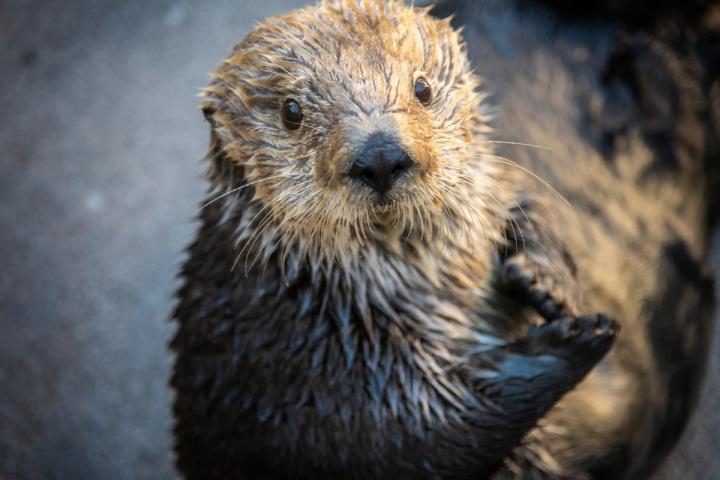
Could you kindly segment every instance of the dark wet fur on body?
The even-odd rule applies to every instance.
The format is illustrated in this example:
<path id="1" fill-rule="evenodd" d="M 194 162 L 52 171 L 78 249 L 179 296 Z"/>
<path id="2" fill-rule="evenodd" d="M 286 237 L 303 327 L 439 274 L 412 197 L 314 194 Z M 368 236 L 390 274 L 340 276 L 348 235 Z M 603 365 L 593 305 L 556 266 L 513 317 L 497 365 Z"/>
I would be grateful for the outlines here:
<path id="1" fill-rule="evenodd" d="M 470 57 L 498 111 L 490 132 L 474 126 L 475 141 L 523 142 L 552 148 L 502 144 L 477 154 L 487 163 L 508 158 L 548 181 L 559 194 L 523 171 L 501 162 L 488 177 L 503 184 L 496 197 L 499 207 L 477 210 L 494 217 L 476 232 L 485 248 L 467 255 L 459 237 L 438 251 L 432 239 L 410 231 L 396 240 L 390 227 L 377 226 L 366 240 L 363 260 L 313 262 L 313 244 L 306 249 L 283 246 L 273 233 L 252 235 L 279 217 L 267 217 L 267 198 L 253 183 L 255 171 L 226 146 L 233 124 L 248 127 L 216 86 L 211 87 L 205 111 L 212 125 L 209 179 L 214 186 L 200 215 L 201 226 L 182 271 L 184 284 L 178 294 L 174 373 L 177 462 L 185 478 L 574 478 L 644 478 L 673 446 L 693 405 L 702 374 L 713 310 L 712 281 L 705 267 L 710 196 L 716 139 L 699 101 L 667 109 L 642 96 L 663 80 L 702 97 L 713 95 L 702 69 L 673 71 L 647 76 L 648 70 L 635 66 L 648 58 L 636 44 L 646 42 L 665 60 L 680 53 L 648 37 L 615 36 L 623 27 L 605 20 L 592 27 L 538 8 L 489 2 L 446 2 L 436 13 L 461 10 Z M 674 123 L 680 119 L 698 124 L 703 132 L 685 132 Z M 405 142 L 421 141 L 422 132 L 403 132 Z M 221 193 L 248 186 L 213 202 Z"/>

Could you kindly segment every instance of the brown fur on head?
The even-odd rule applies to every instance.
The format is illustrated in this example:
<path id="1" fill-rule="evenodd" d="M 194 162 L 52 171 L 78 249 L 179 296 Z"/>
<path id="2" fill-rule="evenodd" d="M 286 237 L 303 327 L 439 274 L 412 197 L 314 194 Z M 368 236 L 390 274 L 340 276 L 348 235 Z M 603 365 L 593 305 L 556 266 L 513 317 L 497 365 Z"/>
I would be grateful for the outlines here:
<path id="1" fill-rule="evenodd" d="M 412 8 L 395 1 L 367 0 L 335 0 L 267 20 L 245 38 L 214 73 L 203 107 L 214 128 L 210 154 L 242 169 L 242 183 L 254 185 L 254 200 L 263 207 L 246 220 L 260 248 L 270 245 L 321 261 L 353 261 L 374 239 L 399 240 L 445 243 L 478 236 L 472 227 L 482 223 L 494 203 L 490 167 L 477 159 L 486 128 L 476 76 L 472 73 L 460 35 L 446 21 L 431 18 L 425 10 Z M 347 176 L 354 156 L 367 137 L 378 131 L 398 141 L 416 164 L 380 203 L 377 193 Z M 283 124 L 280 108 L 289 98 L 298 102 L 304 115 L 300 127 L 292 131 Z M 415 80 L 422 75 L 432 89 L 432 100 L 427 106 L 419 102 L 413 91 Z M 236 184 L 216 163 L 209 175 L 220 190 L 234 188 Z"/>

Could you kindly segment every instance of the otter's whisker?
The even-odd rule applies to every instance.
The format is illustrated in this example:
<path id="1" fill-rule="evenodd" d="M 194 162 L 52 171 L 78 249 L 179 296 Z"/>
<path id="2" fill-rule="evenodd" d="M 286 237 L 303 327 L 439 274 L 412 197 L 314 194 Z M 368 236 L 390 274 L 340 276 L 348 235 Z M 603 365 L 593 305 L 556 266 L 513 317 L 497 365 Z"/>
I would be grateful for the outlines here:
<path id="1" fill-rule="evenodd" d="M 276 218 L 273 211 L 271 208 L 265 217 L 257 227 L 256 231 L 246 245 L 248 248 L 247 253 L 249 254 L 255 244 L 265 232 L 267 225 Z M 271 205 L 284 197 L 292 198 L 302 194 L 306 190 L 310 183 L 310 180 L 293 186 L 289 189 L 277 195 L 266 204 Z M 258 249 L 252 263 L 250 264 L 249 268 L 252 268 L 262 249 Z M 248 256 L 246 256 L 245 272 L 248 273 L 248 267 L 247 262 Z"/>
<path id="2" fill-rule="evenodd" d="M 530 170 L 504 157 L 496 155 L 485 153 L 481 153 L 482 156 L 490 157 L 490 160 L 516 168 L 530 175 L 534 178 L 539 181 L 555 195 L 561 200 L 569 206 L 572 206 L 568 200 L 563 196 L 548 182 Z"/>
<path id="3" fill-rule="evenodd" d="M 459 222 L 459 226 L 462 232 L 465 237 L 466 243 L 474 247 L 472 231 L 469 226 L 475 224 L 479 226 L 485 241 L 492 245 L 496 246 L 496 240 L 487 233 L 491 229 L 484 219 L 485 216 L 476 211 L 474 206 L 471 212 L 467 209 L 462 201 L 456 201 L 466 197 L 466 194 L 457 191 L 456 187 L 445 182 L 439 182 L 449 198 L 453 199 L 453 209 L 462 214 L 461 216 L 451 211 L 447 216 L 457 220 L 458 217 L 466 219 L 462 222 Z M 476 186 L 470 179 L 465 179 L 463 182 L 469 186 Z M 452 226 L 445 226 L 443 230 L 451 229 L 452 232 Z M 446 230 L 445 234 L 450 234 Z"/>
<path id="4" fill-rule="evenodd" d="M 521 146 L 532 147 L 536 148 L 550 151 L 554 151 L 554 149 L 550 147 L 546 146 L 528 143 L 518 142 L 512 141 L 490 140 L 485 140 L 481 143 L 496 144 L 503 144 Z"/>
<path id="5" fill-rule="evenodd" d="M 527 248 L 523 232 L 521 227 L 517 221 L 497 196 L 489 191 L 485 193 L 494 200 L 498 208 L 498 212 L 504 212 L 507 214 L 513 234 L 515 242 L 515 250 L 518 251 L 518 242 L 517 240 L 519 232 L 523 249 Z M 525 218 L 529 225 L 531 225 L 530 221 L 521 205 L 517 201 L 512 200 L 513 205 L 519 209 Z M 488 178 L 487 181 L 500 190 L 504 190 L 504 187 L 500 183 Z M 505 252 L 507 255 L 507 244 L 505 247 Z"/>
<path id="6" fill-rule="evenodd" d="M 245 256 L 247 261 L 247 255 L 257 241 L 260 237 L 271 220 L 273 216 L 271 207 L 273 203 L 289 193 L 294 194 L 292 188 L 278 194 L 265 204 L 253 217 L 244 229 L 254 228 L 252 235 L 246 241 L 235 260 L 231 270 L 233 270 L 241 257 Z M 257 226 L 253 226 L 256 220 L 262 213 L 264 216 Z M 310 182 L 304 182 L 298 185 L 303 186 Z M 249 272 L 246 267 L 245 273 Z"/>
<path id="7" fill-rule="evenodd" d="M 488 196 L 493 200 L 499 211 L 505 211 L 508 213 L 508 217 L 509 223 L 513 233 L 513 237 L 514 241 L 515 251 L 519 251 L 518 234 L 522 240 L 523 250 L 525 247 L 525 241 L 523 233 L 521 228 L 517 221 L 509 213 L 503 206 L 502 203 L 496 196 L 489 192 L 487 192 Z M 504 253 L 507 257 L 508 251 L 508 246 L 507 242 L 504 242 Z M 505 235 L 505 236 L 507 240 L 507 235 Z M 497 249 L 497 245 L 495 248 Z"/>
<path id="8" fill-rule="evenodd" d="M 301 259 L 304 258 L 309 247 L 309 242 L 299 236 L 301 228 L 297 227 L 304 227 L 312 215 L 312 211 L 317 211 L 312 203 L 319 194 L 318 190 L 303 195 L 303 202 L 296 206 L 300 210 L 300 214 L 290 213 L 287 218 L 289 231 L 287 238 L 283 238 L 283 244 L 281 252 L 281 264 L 283 268 L 291 247 L 295 242 L 296 238 L 301 244 L 299 247 L 298 254 Z M 312 238 L 314 229 L 317 225 L 316 223 L 309 233 L 307 238 Z M 309 181 L 306 186 L 310 185 Z"/>
<path id="9" fill-rule="evenodd" d="M 263 178 L 240 186 L 230 190 L 207 202 L 198 209 L 201 210 L 221 199 L 226 197 L 231 194 L 242 190 L 250 186 L 255 185 L 259 183 L 277 178 L 285 177 L 285 175 L 276 175 L 264 178 Z"/>
<path id="10" fill-rule="evenodd" d="M 252 227 L 254 228 L 254 231 L 257 231 L 257 227 L 253 227 L 255 221 L 263 212 L 271 207 L 271 203 L 269 201 L 259 210 L 247 224 L 245 228 L 238 234 L 236 242 L 233 248 L 237 248 L 239 244 L 240 240 L 245 232 Z"/>

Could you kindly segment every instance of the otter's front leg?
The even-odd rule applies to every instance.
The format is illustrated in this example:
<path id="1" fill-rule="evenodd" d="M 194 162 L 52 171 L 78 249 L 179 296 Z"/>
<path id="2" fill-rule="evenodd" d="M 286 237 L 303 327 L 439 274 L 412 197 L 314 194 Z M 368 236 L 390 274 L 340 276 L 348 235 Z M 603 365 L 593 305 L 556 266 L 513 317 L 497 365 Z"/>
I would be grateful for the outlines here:
<path id="1" fill-rule="evenodd" d="M 581 316 L 577 313 L 574 271 L 574 265 L 569 256 L 562 253 L 562 243 L 548 240 L 542 245 L 556 245 L 555 249 L 544 248 L 541 254 L 536 254 L 541 246 L 533 236 L 525 235 L 524 247 L 500 258 L 495 274 L 498 307 L 508 306 L 508 314 L 512 316 L 528 308 L 539 314 L 541 324 L 533 325 L 521 320 L 506 319 L 524 334 L 500 347 L 476 354 L 467 364 L 471 366 L 470 377 L 478 397 L 488 411 L 481 410 L 478 424 L 491 431 L 494 442 L 490 447 L 488 461 L 495 469 L 499 462 L 521 443 L 523 438 L 563 395 L 573 389 L 606 354 L 612 345 L 619 328 L 615 321 L 602 314 Z M 550 238 L 548 233 L 534 227 L 533 232 L 543 234 L 545 239 Z M 493 418 L 494 423 L 486 424 L 488 415 Z"/>
<path id="2" fill-rule="evenodd" d="M 468 377 L 482 406 L 476 418 L 478 428 L 490 432 L 488 444 L 483 446 L 483 453 L 488 455 L 488 475 L 498 464 L 492 464 L 492 460 L 499 462 L 515 447 L 519 445 L 525 435 L 563 395 L 572 389 L 606 354 L 613 343 L 618 327 L 614 320 L 600 314 L 591 316 L 581 316 L 569 319 L 557 319 L 539 326 L 531 326 L 524 336 L 501 347 L 474 354 L 466 364 Z"/>

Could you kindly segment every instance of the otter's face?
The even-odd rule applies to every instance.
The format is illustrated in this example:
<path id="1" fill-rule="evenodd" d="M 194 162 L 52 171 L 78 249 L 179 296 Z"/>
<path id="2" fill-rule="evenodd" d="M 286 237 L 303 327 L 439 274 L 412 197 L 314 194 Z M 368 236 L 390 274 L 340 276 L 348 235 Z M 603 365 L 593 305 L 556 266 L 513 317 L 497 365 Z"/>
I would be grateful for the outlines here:
<path id="1" fill-rule="evenodd" d="M 242 168 L 246 183 L 253 183 L 256 200 L 267 206 L 264 227 L 275 229 L 276 240 L 339 256 L 360 251 L 367 240 L 377 234 L 429 238 L 444 230 L 468 229 L 468 225 L 448 225 L 471 222 L 467 197 L 476 194 L 475 184 L 482 168 L 474 157 L 485 127 L 478 110 L 481 97 L 475 92 L 478 82 L 471 72 L 460 35 L 445 21 L 435 20 L 422 11 L 395 2 L 342 0 L 304 9 L 268 21 L 246 37 L 216 72 L 206 95 L 205 110 L 213 125 L 215 151 Z"/>

